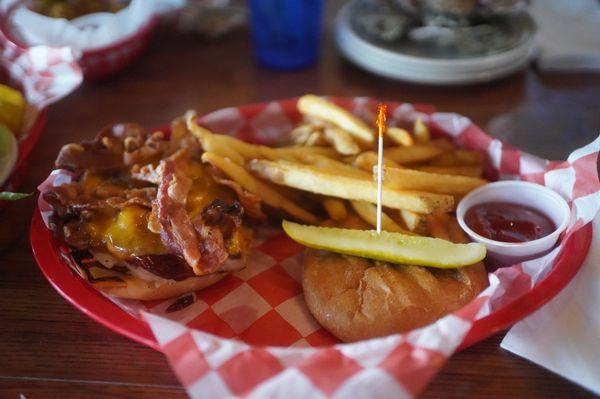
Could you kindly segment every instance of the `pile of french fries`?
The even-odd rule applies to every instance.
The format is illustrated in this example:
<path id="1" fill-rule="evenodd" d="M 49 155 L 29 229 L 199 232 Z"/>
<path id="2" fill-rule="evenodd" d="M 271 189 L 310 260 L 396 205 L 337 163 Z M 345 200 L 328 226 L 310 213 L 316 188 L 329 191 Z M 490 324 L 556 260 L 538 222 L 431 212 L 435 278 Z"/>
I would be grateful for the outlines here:
<path id="1" fill-rule="evenodd" d="M 266 206 L 279 210 L 298 221 L 318 225 L 332 220 L 341 224 L 353 213 L 375 228 L 377 194 L 376 175 L 377 153 L 373 151 L 377 135 L 374 128 L 348 111 L 325 99 L 312 95 L 305 95 L 298 100 L 298 110 L 303 116 L 302 122 L 290 132 L 290 145 L 276 148 L 248 143 L 226 135 L 216 134 L 197 124 L 197 115 L 190 110 L 185 117 L 187 127 L 203 146 L 202 161 L 213 166 L 244 189 L 260 198 Z M 429 129 L 421 119 L 417 119 L 411 131 L 398 127 L 388 127 L 386 131 L 383 165 L 383 199 L 382 230 L 432 236 L 462 242 L 463 237 L 452 213 L 459 199 L 470 191 L 488 182 L 481 178 L 484 160 L 484 154 L 457 148 L 449 139 L 431 137 Z"/>

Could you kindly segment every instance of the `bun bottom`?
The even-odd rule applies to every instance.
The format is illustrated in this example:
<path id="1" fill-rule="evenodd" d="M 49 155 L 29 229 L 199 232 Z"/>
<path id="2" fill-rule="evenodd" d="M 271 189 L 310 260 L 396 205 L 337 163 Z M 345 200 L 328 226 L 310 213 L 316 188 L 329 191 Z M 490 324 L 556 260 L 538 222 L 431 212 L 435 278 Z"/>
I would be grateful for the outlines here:
<path id="1" fill-rule="evenodd" d="M 94 283 L 93 285 L 105 294 L 121 298 L 141 300 L 161 300 L 176 297 L 186 293 L 203 289 L 218 282 L 225 277 L 228 273 L 217 273 L 199 277 L 191 277 L 181 281 L 166 280 L 163 282 L 157 283 L 130 276 L 123 277 L 124 283 Z"/>
<path id="2" fill-rule="evenodd" d="M 443 316 L 461 308 L 478 295 L 488 284 L 487 273 L 482 263 L 458 269 L 445 270 L 406 265 L 398 266 L 357 257 L 341 255 L 329 252 L 306 249 L 304 256 L 302 281 L 306 303 L 311 313 L 324 328 L 343 341 L 349 342 L 404 332 L 430 324 Z"/>

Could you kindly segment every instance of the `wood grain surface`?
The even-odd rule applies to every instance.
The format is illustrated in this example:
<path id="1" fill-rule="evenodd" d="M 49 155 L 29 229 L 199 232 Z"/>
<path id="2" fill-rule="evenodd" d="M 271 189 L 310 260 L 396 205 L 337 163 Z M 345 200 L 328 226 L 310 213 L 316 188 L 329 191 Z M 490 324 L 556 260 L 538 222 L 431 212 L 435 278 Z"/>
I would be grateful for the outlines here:
<path id="1" fill-rule="evenodd" d="M 161 125 L 190 108 L 206 112 L 233 105 L 296 96 L 307 92 L 341 96 L 369 96 L 381 99 L 435 104 L 439 110 L 464 114 L 492 133 L 540 156 L 558 158 L 595 137 L 600 129 L 600 117 L 597 108 L 600 101 L 600 76 L 587 75 L 544 75 L 533 68 L 490 84 L 444 88 L 421 86 L 386 80 L 363 72 L 342 59 L 336 50 L 331 37 L 331 19 L 341 2 L 332 0 L 328 5 L 326 30 L 320 60 L 314 67 L 296 72 L 280 72 L 263 69 L 255 64 L 246 31 L 213 41 L 178 35 L 165 29 L 157 34 L 148 52 L 131 68 L 110 80 L 85 84 L 69 97 L 51 107 L 45 132 L 33 154 L 22 190 L 32 192 L 52 168 L 53 160 L 62 144 L 89 138 L 105 125 L 123 121 L 138 122 L 149 127 Z M 60 297 L 37 269 L 28 242 L 28 226 L 36 199 L 30 198 L 11 205 L 0 214 L 0 398 L 77 398 L 184 398 L 185 394 L 162 355 L 116 334 L 91 320 Z M 540 367 L 500 349 L 501 336 L 495 336 L 454 356 L 421 396 L 428 398 L 588 398 L 592 394 Z"/>

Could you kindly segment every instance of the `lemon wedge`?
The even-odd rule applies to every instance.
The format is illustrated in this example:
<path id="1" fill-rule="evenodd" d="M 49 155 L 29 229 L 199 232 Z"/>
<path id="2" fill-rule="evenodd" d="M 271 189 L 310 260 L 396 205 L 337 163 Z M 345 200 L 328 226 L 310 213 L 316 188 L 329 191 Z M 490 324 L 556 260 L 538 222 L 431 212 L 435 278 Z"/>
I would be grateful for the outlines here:
<path id="1" fill-rule="evenodd" d="M 20 135 L 22 129 L 23 119 L 26 104 L 23 95 L 18 91 L 5 85 L 0 84 L 0 123 L 4 123 L 16 136 Z"/>
<path id="2" fill-rule="evenodd" d="M 4 125 L 0 123 L 0 186 L 2 186 L 10 174 L 17 160 L 18 148 L 17 142 L 15 137 L 9 129 Z"/>
<path id="3" fill-rule="evenodd" d="M 479 243 L 457 244 L 441 239 L 409 235 L 383 231 L 380 236 L 373 230 L 359 230 L 302 225 L 284 220 L 282 226 L 285 232 L 294 240 L 308 247 L 394 263 L 424 266 L 446 269 L 455 268 L 471 265 L 484 259 L 486 254 L 485 246 Z"/>

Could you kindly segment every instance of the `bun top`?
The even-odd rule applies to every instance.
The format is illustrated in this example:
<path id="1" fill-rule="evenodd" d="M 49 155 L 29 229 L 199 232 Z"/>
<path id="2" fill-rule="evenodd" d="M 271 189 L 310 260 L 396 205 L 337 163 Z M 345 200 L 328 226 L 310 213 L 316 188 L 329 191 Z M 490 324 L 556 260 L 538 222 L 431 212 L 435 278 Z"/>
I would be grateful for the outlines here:
<path id="1" fill-rule="evenodd" d="M 487 273 L 482 263 L 462 268 L 445 270 L 407 265 L 397 265 L 323 251 L 307 250 L 305 254 L 303 276 L 302 280 L 307 304 L 311 312 L 323 327 L 342 340 L 347 342 L 404 332 L 429 324 L 443 316 L 460 308 L 469 302 L 488 285 Z"/>

